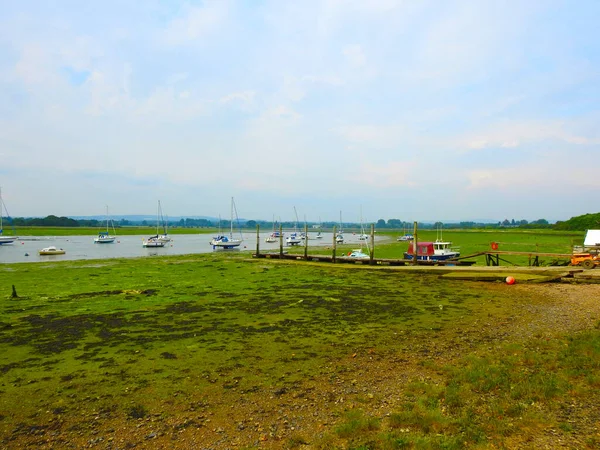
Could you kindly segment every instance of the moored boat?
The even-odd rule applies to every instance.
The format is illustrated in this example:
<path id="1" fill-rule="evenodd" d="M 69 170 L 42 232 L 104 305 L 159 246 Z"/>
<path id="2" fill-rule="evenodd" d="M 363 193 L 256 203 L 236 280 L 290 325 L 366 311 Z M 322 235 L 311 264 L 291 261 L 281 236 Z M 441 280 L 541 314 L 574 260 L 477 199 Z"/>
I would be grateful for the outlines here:
<path id="1" fill-rule="evenodd" d="M 142 241 L 142 246 L 146 248 L 158 248 L 165 247 L 166 243 L 171 240 L 166 233 L 166 228 L 164 228 L 164 233 L 159 235 L 159 228 L 161 221 L 162 212 L 160 203 L 160 199 L 158 202 L 157 214 L 156 235 L 150 237 Z"/>
<path id="2" fill-rule="evenodd" d="M 116 232 L 114 226 L 114 224 L 111 219 L 108 213 L 108 206 L 106 206 L 106 231 L 99 231 L 98 236 L 94 239 L 94 243 L 100 243 L 98 244 L 107 243 L 114 243 L 116 236 Z M 109 228 L 112 223 L 112 226 L 114 235 L 110 235 Z"/>
<path id="3" fill-rule="evenodd" d="M 460 252 L 456 249 L 452 247 L 452 243 L 448 241 L 436 241 L 434 242 L 418 242 L 417 247 L 416 256 L 418 261 L 441 261 L 455 259 L 460 256 Z M 408 251 L 404 253 L 404 258 L 411 260 L 415 257 L 414 241 L 411 241 L 409 245 Z"/>
<path id="4" fill-rule="evenodd" d="M 369 254 L 363 252 L 362 249 L 356 249 L 349 252 L 347 256 L 351 258 L 364 259 L 366 259 L 370 257 Z"/>
<path id="5" fill-rule="evenodd" d="M 156 236 L 152 236 L 144 240 L 143 241 L 142 245 L 146 248 L 161 248 L 165 246 L 167 242 L 161 240 L 159 236 L 157 234 Z"/>
<path id="6" fill-rule="evenodd" d="M 277 223 L 273 216 L 273 228 L 272 233 L 271 233 L 265 238 L 265 242 L 268 243 L 274 243 L 278 241 L 283 235 L 283 233 L 280 233 L 277 229 Z"/>
<path id="7" fill-rule="evenodd" d="M 66 251 L 61 248 L 57 248 L 56 246 L 50 246 L 39 250 L 39 255 L 61 255 L 66 253 Z"/>
<path id="8" fill-rule="evenodd" d="M 298 217 L 295 205 L 294 207 L 295 217 L 296 220 L 294 228 L 294 232 L 290 233 L 290 234 L 286 239 L 286 245 L 291 246 L 299 245 L 302 241 L 302 239 L 298 231 Z"/>
<path id="9" fill-rule="evenodd" d="M 237 214 L 237 210 L 235 204 L 233 196 L 231 199 L 231 210 L 230 231 L 229 236 L 222 234 L 220 234 L 213 238 L 210 242 L 214 249 L 220 248 L 223 249 L 232 249 L 240 246 L 243 241 L 241 231 L 239 225 L 239 219 Z M 233 226 L 234 216 L 238 226 L 239 238 L 234 238 L 233 233 Z"/>
<path id="10" fill-rule="evenodd" d="M 10 217 L 8 214 L 8 210 L 7 212 L 6 207 L 2 199 L 1 192 L 1 188 L 0 191 L 0 245 L 5 244 L 10 244 L 19 238 L 15 235 L 16 236 L 7 236 L 3 235 L 3 223 L 2 216 L 3 216 L 2 212 L 6 210 L 7 217 L 10 221 Z M 14 230 L 14 225 L 13 227 L 13 232 Z"/>
<path id="11" fill-rule="evenodd" d="M 301 237 L 299 236 L 297 232 L 292 232 L 286 239 L 286 244 L 290 246 L 299 245 L 302 241 Z"/>

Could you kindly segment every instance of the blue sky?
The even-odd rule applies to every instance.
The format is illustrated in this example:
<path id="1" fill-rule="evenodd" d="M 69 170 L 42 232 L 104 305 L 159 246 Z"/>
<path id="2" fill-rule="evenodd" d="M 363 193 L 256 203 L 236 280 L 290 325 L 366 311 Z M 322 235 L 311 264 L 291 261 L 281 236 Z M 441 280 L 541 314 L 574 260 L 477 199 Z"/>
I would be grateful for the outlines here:
<path id="1" fill-rule="evenodd" d="M 394 218 L 405 220 L 562 219 L 600 210 L 600 126 L 600 35 L 596 21 L 600 14 L 599 1 L 410 1 L 404 0 L 243 1 L 9 1 L 0 18 L 0 186 L 11 216 L 102 215 L 108 204 L 112 215 L 151 214 L 160 198 L 166 215 L 228 215 L 230 197 L 234 196 L 240 217 L 293 219 L 294 207 L 309 220 L 336 220 L 342 210 L 345 220 L 359 220 L 361 207 L 365 221 Z"/>

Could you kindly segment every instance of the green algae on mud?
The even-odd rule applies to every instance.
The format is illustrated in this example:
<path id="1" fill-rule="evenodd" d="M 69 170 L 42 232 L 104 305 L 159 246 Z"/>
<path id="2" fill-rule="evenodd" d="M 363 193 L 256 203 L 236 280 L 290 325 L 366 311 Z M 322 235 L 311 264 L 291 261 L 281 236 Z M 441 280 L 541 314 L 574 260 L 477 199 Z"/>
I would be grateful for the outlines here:
<path id="1" fill-rule="evenodd" d="M 9 265 L 0 268 L 0 287 L 3 291 L 0 327 L 0 367 L 3 416 L 0 421 L 0 438 L 18 436 L 23 425 L 38 427 L 57 417 L 79 420 L 83 401 L 91 411 L 104 411 L 106 417 L 126 420 L 144 412 L 169 416 L 177 410 L 235 390 L 239 396 L 283 390 L 327 374 L 325 368 L 358 353 L 375 350 L 380 355 L 409 351 L 415 343 L 456 328 L 469 326 L 482 317 L 492 322 L 496 314 L 503 317 L 509 313 L 494 289 L 440 278 L 432 275 L 410 275 L 391 270 L 353 270 L 345 267 L 246 260 L 243 256 L 208 255 L 142 259 L 121 259 L 95 264 L 88 261 Z M 11 286 L 15 284 L 19 298 L 10 298 Z"/>

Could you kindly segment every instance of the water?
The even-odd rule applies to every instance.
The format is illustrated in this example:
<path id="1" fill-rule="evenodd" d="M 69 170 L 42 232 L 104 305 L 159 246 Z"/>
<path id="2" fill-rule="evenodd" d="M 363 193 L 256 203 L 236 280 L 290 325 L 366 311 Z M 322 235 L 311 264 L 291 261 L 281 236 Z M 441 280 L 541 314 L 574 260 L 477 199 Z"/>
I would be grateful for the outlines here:
<path id="1" fill-rule="evenodd" d="M 173 241 L 167 244 L 162 248 L 144 248 L 141 241 L 148 236 L 141 235 L 119 236 L 113 244 L 96 244 L 93 240 L 95 236 L 23 236 L 12 244 L 0 245 L 0 263 L 38 262 L 68 260 L 76 260 L 141 257 L 235 251 L 256 252 L 256 233 L 242 233 L 244 241 L 239 249 L 227 250 L 220 249 L 214 250 L 209 243 L 213 236 L 209 234 L 195 234 L 171 235 Z M 323 239 L 316 239 L 309 232 L 309 247 L 316 246 L 332 247 L 333 237 L 331 233 L 322 233 Z M 265 243 L 264 240 L 271 232 L 260 233 L 260 252 L 279 251 L 279 241 L 275 243 Z M 67 252 L 63 255 L 39 255 L 37 251 L 50 246 L 64 249 Z M 345 233 L 345 244 L 361 245 L 357 234 Z M 284 251 L 286 247 L 284 239 Z"/>

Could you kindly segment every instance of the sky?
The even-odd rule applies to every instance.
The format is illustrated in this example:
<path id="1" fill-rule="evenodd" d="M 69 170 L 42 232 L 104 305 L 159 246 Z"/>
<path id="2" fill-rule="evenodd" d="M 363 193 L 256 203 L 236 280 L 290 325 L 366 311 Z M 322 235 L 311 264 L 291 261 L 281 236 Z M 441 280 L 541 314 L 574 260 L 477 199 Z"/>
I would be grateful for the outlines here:
<path id="1" fill-rule="evenodd" d="M 167 216 L 228 216 L 232 196 L 240 218 L 293 220 L 294 212 L 310 221 L 352 221 L 396 218 L 404 221 L 529 220 L 564 220 L 577 215 L 600 211 L 600 80 L 600 2 L 544 0 L 360 0 L 170 1 L 166 0 L 38 1 L 3 2 L 0 18 L 0 184 L 4 201 L 12 217 L 103 215 L 108 205 L 111 216 L 154 213 L 159 199 Z"/>

